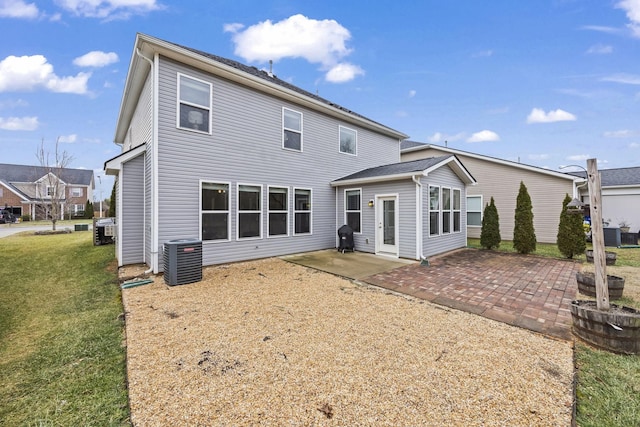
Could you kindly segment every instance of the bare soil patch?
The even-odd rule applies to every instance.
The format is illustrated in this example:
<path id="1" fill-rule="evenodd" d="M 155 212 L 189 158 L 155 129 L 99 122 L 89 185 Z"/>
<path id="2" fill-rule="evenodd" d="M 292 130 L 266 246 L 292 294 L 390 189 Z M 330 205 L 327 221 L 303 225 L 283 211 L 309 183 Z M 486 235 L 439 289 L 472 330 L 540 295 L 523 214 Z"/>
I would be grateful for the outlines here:
<path id="1" fill-rule="evenodd" d="M 505 425 L 557 426 L 571 424 L 573 371 L 572 344 L 470 314 L 433 305 L 420 300 L 354 282 L 277 259 L 271 259 L 206 268 L 202 282 L 168 288 L 159 275 L 152 284 L 123 290 L 126 319 L 129 388 L 132 420 L 136 426 L 253 425 L 466 425 L 500 426 Z"/>

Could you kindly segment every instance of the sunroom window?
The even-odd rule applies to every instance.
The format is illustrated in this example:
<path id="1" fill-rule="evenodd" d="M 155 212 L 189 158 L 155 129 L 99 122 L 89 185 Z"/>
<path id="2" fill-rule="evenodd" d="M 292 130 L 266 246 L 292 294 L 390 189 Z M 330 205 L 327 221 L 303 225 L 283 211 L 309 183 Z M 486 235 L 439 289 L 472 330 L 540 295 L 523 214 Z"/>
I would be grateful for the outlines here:
<path id="1" fill-rule="evenodd" d="M 446 234 L 451 232 L 452 207 L 451 202 L 451 189 L 447 188 L 442 188 L 442 233 Z"/>
<path id="2" fill-rule="evenodd" d="M 430 235 L 438 235 L 439 233 L 440 202 L 440 191 L 439 187 L 431 186 L 429 188 L 429 231 Z"/>
<path id="3" fill-rule="evenodd" d="M 210 83 L 198 80 L 178 73 L 178 128 L 193 130 L 205 133 L 210 133 L 211 99 L 211 93 L 212 87 Z"/>
<path id="4" fill-rule="evenodd" d="M 453 232 L 461 232 L 461 190 L 457 189 L 453 189 Z"/>

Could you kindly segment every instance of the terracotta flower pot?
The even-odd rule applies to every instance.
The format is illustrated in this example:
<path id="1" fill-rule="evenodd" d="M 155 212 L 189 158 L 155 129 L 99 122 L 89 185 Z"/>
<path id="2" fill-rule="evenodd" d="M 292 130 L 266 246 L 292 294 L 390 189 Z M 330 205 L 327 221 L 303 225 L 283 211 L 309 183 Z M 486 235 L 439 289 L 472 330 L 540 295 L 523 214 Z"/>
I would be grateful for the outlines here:
<path id="1" fill-rule="evenodd" d="M 600 348 L 617 353 L 628 354 L 640 354 L 640 311 L 627 307 L 611 304 L 610 312 L 598 310 L 595 301 L 576 300 L 571 303 L 571 310 L 574 334 L 586 342 Z"/>
<path id="2" fill-rule="evenodd" d="M 615 264 L 617 257 L 617 253 L 615 252 L 605 251 L 605 257 L 606 265 L 615 265 Z M 587 262 L 593 263 L 594 261 L 594 257 L 593 250 L 589 249 L 585 251 L 585 253 Z"/>
<path id="3" fill-rule="evenodd" d="M 595 273 L 589 272 L 576 272 L 576 280 L 578 285 L 578 289 L 581 294 L 594 297 L 596 296 L 595 277 Z M 609 296 L 610 299 L 620 299 L 622 296 L 624 287 L 625 279 L 617 276 L 607 275 L 607 281 Z"/>

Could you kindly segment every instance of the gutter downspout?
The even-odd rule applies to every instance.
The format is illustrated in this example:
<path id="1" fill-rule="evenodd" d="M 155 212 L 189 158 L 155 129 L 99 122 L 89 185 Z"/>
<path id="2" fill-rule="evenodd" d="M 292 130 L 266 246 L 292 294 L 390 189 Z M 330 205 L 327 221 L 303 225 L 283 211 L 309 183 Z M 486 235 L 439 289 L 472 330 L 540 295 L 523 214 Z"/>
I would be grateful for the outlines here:
<path id="1" fill-rule="evenodd" d="M 422 194 L 422 185 L 419 178 L 418 179 L 419 175 L 412 176 L 412 180 L 416 185 L 416 252 L 416 256 L 418 260 L 424 260 L 423 251 L 423 239 L 422 220 L 423 216 L 422 211 L 423 211 Z"/>
<path id="2" fill-rule="evenodd" d="M 143 274 L 158 273 L 158 251 L 153 249 L 158 247 L 157 224 L 156 212 L 158 212 L 157 205 L 157 194 L 156 190 L 157 176 L 157 120 L 156 116 L 157 112 L 157 89 L 155 67 L 155 61 L 158 55 L 155 55 L 153 61 L 145 56 L 138 47 L 135 53 L 141 58 L 150 64 L 150 69 L 152 85 L 152 153 L 153 159 L 151 162 L 151 188 L 152 221 L 151 230 L 151 266 Z M 143 233 L 143 243 L 146 242 L 146 237 L 147 231 L 145 226 Z M 146 211 L 143 216 L 146 218 Z M 143 244 L 143 252 L 144 250 L 144 243 Z"/>

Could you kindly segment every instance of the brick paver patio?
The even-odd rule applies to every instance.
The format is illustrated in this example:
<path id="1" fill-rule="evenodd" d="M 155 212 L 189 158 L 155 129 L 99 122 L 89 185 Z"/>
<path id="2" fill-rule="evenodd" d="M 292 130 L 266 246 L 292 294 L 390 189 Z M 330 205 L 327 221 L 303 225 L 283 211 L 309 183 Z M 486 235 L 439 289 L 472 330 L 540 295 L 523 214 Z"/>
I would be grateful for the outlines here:
<path id="1" fill-rule="evenodd" d="M 571 340 L 571 325 L 570 302 L 576 298 L 577 288 L 575 273 L 581 270 L 581 264 L 575 261 L 473 249 L 464 249 L 431 260 L 430 265 L 412 264 L 363 278 L 365 282 L 430 301 L 441 305 L 469 312 L 565 340 Z"/>

